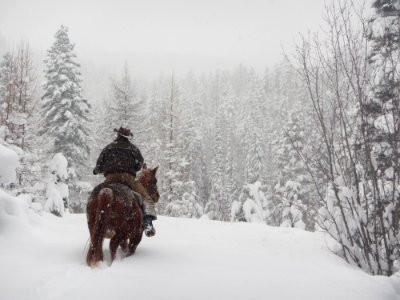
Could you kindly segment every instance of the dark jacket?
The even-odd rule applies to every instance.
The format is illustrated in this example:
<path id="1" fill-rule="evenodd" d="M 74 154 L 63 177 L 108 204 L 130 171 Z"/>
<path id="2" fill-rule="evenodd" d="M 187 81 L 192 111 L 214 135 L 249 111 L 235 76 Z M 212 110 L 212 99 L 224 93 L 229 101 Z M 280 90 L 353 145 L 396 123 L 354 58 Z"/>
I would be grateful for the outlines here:
<path id="1" fill-rule="evenodd" d="M 136 172 L 140 170 L 143 164 L 144 160 L 142 155 L 139 149 L 134 145 L 126 138 L 119 136 L 114 142 L 113 142 L 105 147 L 102 151 L 97 161 L 95 169 L 93 170 L 93 174 L 103 174 L 105 175 L 115 173 L 129 173 L 136 176 Z"/>

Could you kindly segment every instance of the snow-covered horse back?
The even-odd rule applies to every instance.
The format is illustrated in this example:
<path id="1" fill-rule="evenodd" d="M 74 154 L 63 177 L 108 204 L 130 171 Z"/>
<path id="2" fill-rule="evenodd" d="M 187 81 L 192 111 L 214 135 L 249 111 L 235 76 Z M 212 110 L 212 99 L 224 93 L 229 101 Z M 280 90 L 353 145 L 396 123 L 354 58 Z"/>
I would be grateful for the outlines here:
<path id="1" fill-rule="evenodd" d="M 101 183 L 93 189 L 89 197 L 87 205 L 87 219 L 90 235 L 90 243 L 86 261 L 88 266 L 95 266 L 99 261 L 103 260 L 103 250 L 102 252 L 103 241 L 106 237 L 106 233 L 113 233 L 110 242 L 111 263 L 113 262 L 118 247 L 120 246 L 127 256 L 132 255 L 135 251 L 142 238 L 143 232 L 143 214 L 141 206 L 142 201 L 139 195 L 131 190 L 128 186 L 118 183 Z M 157 186 L 156 174 L 158 167 L 151 169 L 143 168 L 137 179 L 144 187 L 152 199 L 157 202 L 159 198 Z"/>

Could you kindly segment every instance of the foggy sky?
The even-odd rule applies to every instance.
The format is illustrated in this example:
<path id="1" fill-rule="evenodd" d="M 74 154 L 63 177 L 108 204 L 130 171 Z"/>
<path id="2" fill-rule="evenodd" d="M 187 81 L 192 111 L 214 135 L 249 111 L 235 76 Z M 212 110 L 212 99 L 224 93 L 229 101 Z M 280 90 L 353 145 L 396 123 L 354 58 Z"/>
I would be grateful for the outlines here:
<path id="1" fill-rule="evenodd" d="M 169 68 L 198 69 L 202 71 L 216 67 L 227 67 L 241 62 L 256 68 L 263 68 L 280 60 L 283 47 L 288 48 L 292 45 L 299 32 L 317 29 L 322 20 L 324 0 L 204 0 L 133 0 L 62 0 L 0 0 L 0 34 L 10 42 L 16 42 L 22 39 L 28 40 L 32 47 L 44 52 L 53 42 L 55 33 L 61 24 L 68 25 L 71 39 L 76 45 L 75 49 L 80 59 L 107 62 L 115 61 L 119 63 L 123 60 L 134 61 L 140 71 L 150 73 Z"/>

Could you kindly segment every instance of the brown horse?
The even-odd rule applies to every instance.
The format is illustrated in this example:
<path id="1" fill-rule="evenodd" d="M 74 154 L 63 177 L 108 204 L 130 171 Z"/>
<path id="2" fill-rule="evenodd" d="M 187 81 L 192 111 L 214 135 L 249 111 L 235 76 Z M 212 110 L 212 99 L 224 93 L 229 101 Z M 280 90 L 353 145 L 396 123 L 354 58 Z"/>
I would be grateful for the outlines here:
<path id="1" fill-rule="evenodd" d="M 88 266 L 95 266 L 99 261 L 103 260 L 103 253 L 102 248 L 104 238 L 111 238 L 110 242 L 111 264 L 115 258 L 118 246 L 120 246 L 127 256 L 132 255 L 135 251 L 142 238 L 143 232 L 143 218 L 142 201 L 141 197 L 127 186 L 121 183 L 105 183 L 100 184 L 94 188 L 89 197 L 87 205 L 87 218 L 90 235 L 90 243 L 86 261 Z M 150 197 L 157 203 L 159 196 L 157 188 L 156 174 L 158 167 L 151 169 L 144 167 L 137 178 L 147 191 Z"/>

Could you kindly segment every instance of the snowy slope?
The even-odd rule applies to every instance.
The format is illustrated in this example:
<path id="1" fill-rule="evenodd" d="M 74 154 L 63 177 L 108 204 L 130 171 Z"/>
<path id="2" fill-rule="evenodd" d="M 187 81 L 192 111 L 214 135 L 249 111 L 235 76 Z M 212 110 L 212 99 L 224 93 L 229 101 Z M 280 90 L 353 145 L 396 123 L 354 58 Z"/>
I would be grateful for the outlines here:
<path id="1" fill-rule="evenodd" d="M 400 276 L 384 277 L 372 277 L 357 269 L 348 265 L 328 250 L 322 234 L 305 232 L 300 230 L 273 228 L 260 224 L 230 223 L 161 217 L 156 221 L 157 235 L 151 239 L 145 237 L 134 256 L 122 259 L 121 252 L 110 267 L 108 245 L 104 244 L 106 260 L 99 268 L 91 269 L 84 264 L 88 237 L 85 215 L 66 215 L 63 219 L 47 214 L 37 218 L 26 206 L 17 207 L 11 201 L 16 199 L 0 194 L 0 299 L 147 299 L 312 299 L 391 300 L 400 299 L 400 284 Z"/>

